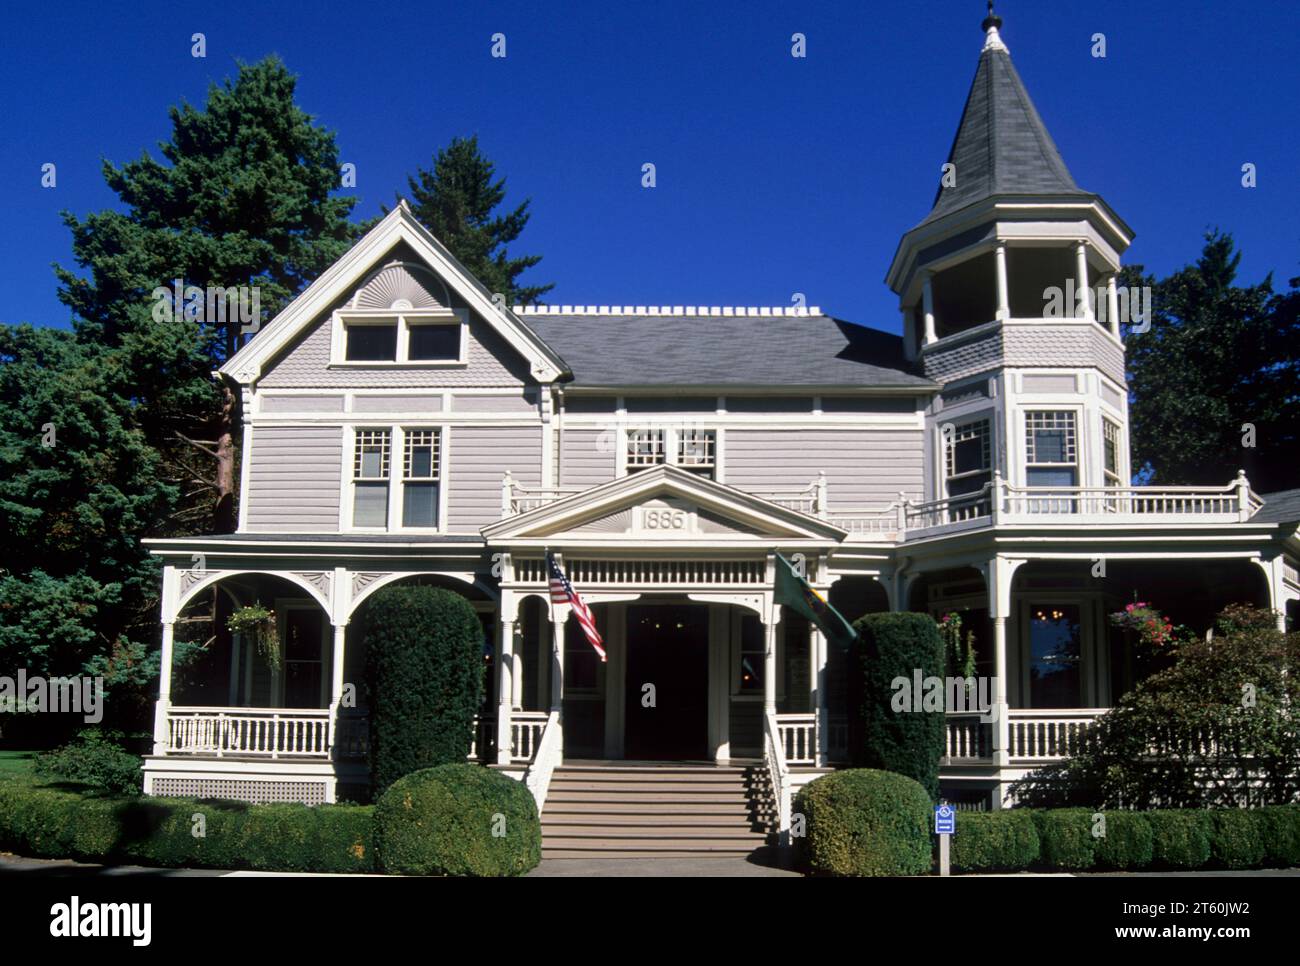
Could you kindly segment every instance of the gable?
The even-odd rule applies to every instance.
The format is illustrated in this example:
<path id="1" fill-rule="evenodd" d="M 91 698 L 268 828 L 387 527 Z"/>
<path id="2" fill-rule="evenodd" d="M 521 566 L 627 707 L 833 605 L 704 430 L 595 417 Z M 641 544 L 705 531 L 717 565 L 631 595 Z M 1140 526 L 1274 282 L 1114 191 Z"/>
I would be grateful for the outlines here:
<path id="1" fill-rule="evenodd" d="M 733 541 L 760 544 L 764 542 L 834 544 L 845 538 L 845 532 L 824 521 L 701 477 L 670 464 L 662 465 L 611 481 L 486 526 L 481 532 L 487 540 L 526 546 L 531 544 L 596 543 L 654 545 L 705 539 L 712 543 Z"/>
<path id="2" fill-rule="evenodd" d="M 510 380 L 497 372 L 487 385 L 514 385 L 527 379 L 545 383 L 570 374 L 564 361 L 507 307 L 501 304 L 413 216 L 404 200 L 270 322 L 222 367 L 222 373 L 245 385 L 251 385 L 274 368 L 293 383 L 322 362 L 322 326 L 328 331 L 332 313 L 347 308 L 360 311 L 382 309 L 458 310 L 464 312 L 474 341 L 466 345 L 473 357 L 463 361 L 485 365 L 494 359 L 510 372 Z M 427 271 L 406 273 L 391 270 L 395 258 L 412 262 Z M 424 377 L 446 385 L 451 366 L 427 370 Z M 383 385 L 423 385 L 419 378 L 410 375 L 400 382 L 379 382 Z M 343 385 L 359 376 L 341 377 L 342 366 L 328 370 L 340 374 Z"/>
<path id="3" fill-rule="evenodd" d="M 263 365 L 260 388 L 385 388 L 400 387 L 427 388 L 465 386 L 513 388 L 536 383 L 529 372 L 529 361 L 432 270 L 422 270 L 418 256 L 408 244 L 400 243 L 376 257 L 356 285 L 318 313 L 282 350 Z M 330 367 L 334 312 L 353 310 L 449 310 L 463 313 L 467 321 L 465 366 L 431 368 L 414 366 Z"/>

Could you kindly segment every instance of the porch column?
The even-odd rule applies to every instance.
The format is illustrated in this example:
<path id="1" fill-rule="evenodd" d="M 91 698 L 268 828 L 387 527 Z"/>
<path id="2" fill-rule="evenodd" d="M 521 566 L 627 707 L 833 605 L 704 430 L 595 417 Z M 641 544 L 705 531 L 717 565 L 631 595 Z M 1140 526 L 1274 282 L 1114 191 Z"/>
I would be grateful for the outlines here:
<path id="1" fill-rule="evenodd" d="M 935 316 L 934 314 L 931 273 L 926 272 L 922 279 L 924 331 L 923 344 L 928 345 L 937 341 Z"/>
<path id="2" fill-rule="evenodd" d="M 333 637 L 331 695 L 331 707 L 336 712 L 341 703 L 345 684 L 344 675 L 346 624 L 334 624 L 333 629 Z"/>
<path id="3" fill-rule="evenodd" d="M 551 711 L 562 711 L 564 665 L 564 648 L 566 620 L 561 618 L 552 617 L 551 690 Z"/>
<path id="4" fill-rule="evenodd" d="M 774 604 L 771 609 L 771 620 L 765 626 L 764 713 L 776 714 L 777 638 L 777 618 L 779 614 L 778 608 Z"/>
<path id="5" fill-rule="evenodd" d="M 154 731 L 154 745 L 153 752 L 156 756 L 165 754 L 168 736 L 167 731 L 167 719 L 170 706 L 170 695 L 172 679 L 172 666 L 174 647 L 174 623 L 168 620 L 162 622 L 162 637 L 160 659 L 159 697 L 156 705 Z"/>
<path id="6" fill-rule="evenodd" d="M 1117 279 L 1116 274 L 1111 274 L 1108 279 L 1107 288 L 1107 307 L 1108 321 L 1110 332 L 1117 339 L 1121 338 L 1118 302 Z"/>
<path id="7" fill-rule="evenodd" d="M 1000 321 L 1010 318 L 1007 258 L 1006 245 L 999 243 L 996 248 L 997 309 L 996 318 Z"/>
<path id="8" fill-rule="evenodd" d="M 1079 318 L 1090 319 L 1094 318 L 1092 306 L 1091 292 L 1088 286 L 1086 244 L 1081 240 L 1076 246 L 1076 283 L 1077 289 L 1076 296 L 1082 309 L 1082 313 Z"/>
<path id="9" fill-rule="evenodd" d="M 512 755 L 511 713 L 514 689 L 513 685 L 514 649 L 514 620 L 504 620 L 499 621 L 499 633 L 497 653 L 498 670 L 497 745 L 497 764 L 509 765 Z"/>
<path id="10" fill-rule="evenodd" d="M 1008 658 L 1006 616 L 994 617 L 994 691 L 992 699 L 993 727 L 993 754 L 995 763 L 1000 769 L 1009 765 L 1009 728 L 1007 690 Z"/>
<path id="11" fill-rule="evenodd" d="M 816 716 L 816 746 L 814 753 L 816 767 L 823 767 L 828 759 L 829 723 L 829 714 L 826 685 L 828 648 L 826 638 L 823 632 L 814 625 L 811 637 L 811 681 L 814 692 L 813 708 Z"/>

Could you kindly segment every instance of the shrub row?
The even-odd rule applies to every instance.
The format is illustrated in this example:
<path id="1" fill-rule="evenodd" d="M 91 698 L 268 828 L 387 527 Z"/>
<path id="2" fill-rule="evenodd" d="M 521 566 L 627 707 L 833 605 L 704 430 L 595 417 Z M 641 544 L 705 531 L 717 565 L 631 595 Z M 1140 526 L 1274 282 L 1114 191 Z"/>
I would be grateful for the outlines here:
<path id="1" fill-rule="evenodd" d="M 395 782 L 375 806 L 274 804 L 258 805 L 223 800 L 123 797 L 85 786 L 43 784 L 22 776 L 0 781 L 0 849 L 37 857 L 70 858 L 95 862 L 127 862 L 164 867 L 180 866 L 271 871 L 356 873 L 380 870 L 400 874 L 483 876 L 521 875 L 540 862 L 541 830 L 535 800 L 525 784 L 475 764 L 457 763 L 416 772 Z"/>
<path id="2" fill-rule="evenodd" d="M 93 862 L 122 861 L 161 867 L 179 866 L 299 872 L 367 872 L 375 870 L 372 807 L 363 806 L 275 804 L 257 805 L 226 801 L 167 798 L 123 798 L 61 786 L 46 786 L 16 778 L 0 782 L 0 849 L 37 857 L 70 858 Z"/>
<path id="3" fill-rule="evenodd" d="M 1300 805 L 1251 809 L 1120 811 L 1095 812 L 1087 809 L 1013 810 L 961 814 L 950 845 L 953 872 L 987 872 L 1038 869 L 1060 871 L 1160 869 L 1186 870 L 1210 867 L 1233 869 L 1300 866 Z"/>

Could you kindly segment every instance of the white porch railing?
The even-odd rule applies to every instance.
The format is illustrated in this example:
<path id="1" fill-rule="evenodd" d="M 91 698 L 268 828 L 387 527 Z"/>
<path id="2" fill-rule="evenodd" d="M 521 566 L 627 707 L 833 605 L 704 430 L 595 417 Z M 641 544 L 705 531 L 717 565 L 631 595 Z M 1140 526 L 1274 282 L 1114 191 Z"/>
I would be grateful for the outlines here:
<path id="1" fill-rule="evenodd" d="M 165 753 L 175 755 L 234 756 L 316 758 L 330 758 L 330 709 L 238 709 L 211 707 L 173 707 L 168 709 Z"/>
<path id="2" fill-rule="evenodd" d="M 805 487 L 747 491 L 753 495 L 783 507 L 813 516 L 826 517 L 828 512 L 827 497 L 827 483 L 825 473 L 819 472 L 818 477 Z"/>
<path id="3" fill-rule="evenodd" d="M 525 774 L 525 784 L 533 795 L 540 814 L 543 810 L 553 772 L 562 759 L 562 735 L 559 723 L 559 711 L 552 711 L 544 716 L 540 740 L 536 745 L 536 753 Z"/>
<path id="4" fill-rule="evenodd" d="M 1087 728 L 1108 709 L 1087 709 L 1044 711 L 1015 709 L 1009 712 L 1009 751 L 1011 760 L 1054 761 L 1075 755 L 1086 748 Z"/>
<path id="5" fill-rule="evenodd" d="M 780 745 L 787 765 L 816 765 L 817 749 L 817 717 L 815 713 L 780 713 L 775 716 Z"/>
<path id="6" fill-rule="evenodd" d="M 832 523 L 859 537 L 904 540 L 915 532 L 960 525 L 1126 523 L 1224 523 L 1249 521 L 1263 504 L 1242 472 L 1225 487 L 1211 488 L 1184 486 L 1160 487 L 1130 486 L 1093 487 L 1085 486 L 1061 487 L 1015 486 L 1003 480 L 999 474 L 976 493 L 918 503 L 901 494 L 898 500 L 884 507 L 834 511 L 827 516 Z"/>
<path id="7" fill-rule="evenodd" d="M 510 717 L 511 739 L 511 763 L 528 763 L 533 761 L 542 742 L 551 716 L 548 712 L 513 711 Z"/>
<path id="8" fill-rule="evenodd" d="M 788 844 L 792 807 L 792 797 L 788 766 L 782 745 L 777 717 L 773 712 L 764 712 L 764 757 L 770 780 L 777 810 L 778 824 L 778 832 L 781 844 Z"/>
<path id="9" fill-rule="evenodd" d="M 1009 758 L 1016 762 L 1053 762 L 1075 755 L 1086 748 L 1087 728 L 1109 709 L 1060 709 L 1056 710 L 1012 709 L 1008 712 Z M 984 721 L 976 713 L 955 713 L 947 715 L 945 757 L 949 761 L 989 762 L 993 759 L 993 723 Z"/>

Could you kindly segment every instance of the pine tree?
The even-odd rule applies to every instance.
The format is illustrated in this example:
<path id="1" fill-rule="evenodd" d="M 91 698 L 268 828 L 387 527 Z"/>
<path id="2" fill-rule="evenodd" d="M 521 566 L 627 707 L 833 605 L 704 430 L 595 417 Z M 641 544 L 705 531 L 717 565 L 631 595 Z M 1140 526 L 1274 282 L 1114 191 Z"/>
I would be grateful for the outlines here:
<path id="1" fill-rule="evenodd" d="M 159 145 L 162 161 L 147 155 L 118 167 L 105 160 L 103 175 L 126 209 L 101 211 L 80 219 L 66 211 L 63 218 L 73 233 L 73 255 L 87 277 L 59 266 L 60 299 L 75 312 L 75 330 L 83 341 L 124 348 L 140 388 L 142 427 L 162 452 L 169 477 L 187 490 L 176 523 L 187 532 L 233 530 L 235 459 L 232 425 L 237 401 L 228 385 L 212 385 L 210 374 L 238 349 L 242 329 L 255 331 L 349 248 L 356 229 L 347 219 L 356 199 L 332 196 L 339 183 L 339 158 L 333 133 L 320 127 L 294 102 L 295 78 L 276 57 L 240 67 L 237 79 L 211 86 L 203 109 L 186 104 L 170 109 L 171 139 Z M 204 291 L 245 286 L 257 293 L 258 319 L 246 322 L 229 306 L 203 299 L 179 305 L 159 292 L 172 290 L 175 278 Z"/>
<path id="2" fill-rule="evenodd" d="M 508 305 L 534 303 L 555 285 L 519 285 L 518 276 L 541 260 L 541 256 L 510 257 L 506 246 L 518 239 L 530 217 L 527 199 L 505 215 L 493 214 L 506 197 L 505 178 L 495 179 L 495 165 L 480 153 L 476 136 L 468 138 L 454 137 L 449 146 L 435 154 L 433 170 L 420 169 L 408 179 L 413 213 L 490 292 L 503 294 Z"/>
<path id="3" fill-rule="evenodd" d="M 1300 486 L 1296 449 L 1300 444 L 1300 293 L 1293 278 L 1291 292 L 1275 293 L 1270 276 L 1255 285 L 1239 285 L 1236 278 L 1241 257 L 1230 234 L 1211 232 L 1197 261 L 1159 280 L 1144 274 L 1140 265 L 1126 268 L 1123 281 L 1133 291 L 1151 285 L 1154 311 L 1147 332 L 1127 331 L 1127 359 L 1132 395 L 1130 422 L 1134 468 L 1149 467 L 1155 484 L 1225 484 L 1243 467 L 1257 492 Z"/>

